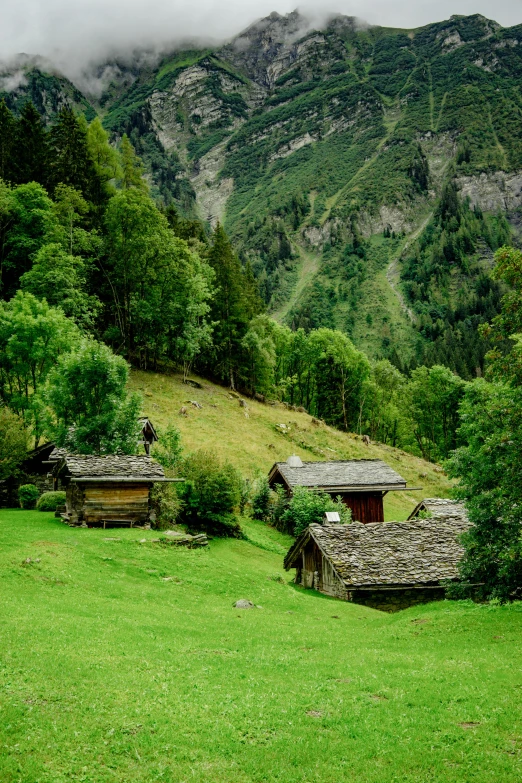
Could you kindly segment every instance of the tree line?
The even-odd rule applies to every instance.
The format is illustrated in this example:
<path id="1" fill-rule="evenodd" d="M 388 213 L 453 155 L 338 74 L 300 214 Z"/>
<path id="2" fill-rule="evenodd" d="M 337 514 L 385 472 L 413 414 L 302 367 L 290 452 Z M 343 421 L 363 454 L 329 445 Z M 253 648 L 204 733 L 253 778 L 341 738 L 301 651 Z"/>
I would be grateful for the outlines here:
<path id="1" fill-rule="evenodd" d="M 143 369 L 179 368 L 187 378 L 192 369 L 249 394 L 286 401 L 340 428 L 369 434 L 373 439 L 414 451 L 429 459 L 444 458 L 455 444 L 455 411 L 463 383 L 445 368 L 418 369 L 408 379 L 385 360 L 372 365 L 342 332 L 324 328 L 307 332 L 278 325 L 266 314 L 251 267 L 240 262 L 221 224 L 212 231 L 201 223 L 184 217 L 173 207 L 160 206 L 151 198 L 141 162 L 125 135 L 113 146 L 99 119 L 89 123 L 65 106 L 49 129 L 29 102 L 17 118 L 0 102 L 1 171 L 0 190 L 0 291 L 1 299 L 0 351 L 3 357 L 0 393 L 3 403 L 25 417 L 38 439 L 42 433 L 39 390 L 46 382 L 46 374 L 60 354 L 71 350 L 84 337 L 101 341 L 117 355 Z M 10 335 L 48 321 L 48 357 L 21 357 L 23 347 L 10 340 Z"/>

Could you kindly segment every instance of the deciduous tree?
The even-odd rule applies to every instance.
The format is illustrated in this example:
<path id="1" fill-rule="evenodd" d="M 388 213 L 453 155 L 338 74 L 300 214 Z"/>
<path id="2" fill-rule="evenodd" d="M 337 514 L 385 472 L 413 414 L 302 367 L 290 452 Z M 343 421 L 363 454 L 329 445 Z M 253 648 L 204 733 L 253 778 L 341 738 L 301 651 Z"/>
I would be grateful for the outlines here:
<path id="1" fill-rule="evenodd" d="M 60 356 L 53 369 L 49 374 L 43 397 L 48 408 L 47 433 L 59 446 L 65 446 L 73 452 L 89 454 L 136 453 L 140 427 L 138 420 L 141 404 L 140 395 L 128 393 L 126 387 L 130 368 L 124 359 L 113 354 L 109 347 L 90 339 L 84 339 L 76 349 L 67 354 Z"/>
<path id="2" fill-rule="evenodd" d="M 66 318 L 61 309 L 51 307 L 44 301 L 40 301 L 30 293 L 19 291 L 10 302 L 0 302 L 0 400 L 22 418 L 27 425 L 32 425 L 36 446 L 42 433 L 42 414 L 40 393 L 51 369 L 55 366 L 61 355 L 71 350 L 79 342 L 80 334 L 74 323 Z"/>
<path id="3" fill-rule="evenodd" d="M 5 480 L 16 474 L 27 453 L 28 434 L 22 419 L 16 415 L 6 407 L 0 407 L 0 480 Z"/>

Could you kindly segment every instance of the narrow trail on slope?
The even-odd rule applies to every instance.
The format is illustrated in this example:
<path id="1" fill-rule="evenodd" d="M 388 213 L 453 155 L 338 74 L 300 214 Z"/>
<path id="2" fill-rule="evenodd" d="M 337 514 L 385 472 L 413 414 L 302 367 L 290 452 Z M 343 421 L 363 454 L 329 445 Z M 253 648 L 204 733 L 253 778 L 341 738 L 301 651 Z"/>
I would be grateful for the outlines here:
<path id="1" fill-rule="evenodd" d="M 396 296 L 403 311 L 408 317 L 412 323 L 415 323 L 415 314 L 408 306 L 399 287 L 399 280 L 398 267 L 401 255 L 410 245 L 414 241 L 415 241 L 425 228 L 433 216 L 432 211 L 424 220 L 408 237 L 406 241 L 388 265 L 386 272 L 386 278 L 391 288 Z"/>
<path id="2" fill-rule="evenodd" d="M 311 282 L 319 270 L 320 258 L 316 255 L 306 250 L 296 242 L 292 241 L 293 248 L 299 253 L 300 261 L 298 268 L 298 275 L 296 283 L 288 300 L 271 313 L 272 317 L 281 324 L 285 318 L 297 303 L 301 297 L 305 289 Z"/>

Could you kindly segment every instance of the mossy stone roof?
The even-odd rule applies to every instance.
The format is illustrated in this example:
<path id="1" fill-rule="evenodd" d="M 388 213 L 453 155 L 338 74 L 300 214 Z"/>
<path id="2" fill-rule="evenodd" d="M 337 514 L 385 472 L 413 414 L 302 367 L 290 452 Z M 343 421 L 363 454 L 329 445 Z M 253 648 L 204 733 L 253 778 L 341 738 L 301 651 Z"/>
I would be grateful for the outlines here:
<path id="1" fill-rule="evenodd" d="M 301 467 L 292 467 L 286 462 L 279 462 L 274 465 L 268 478 L 272 482 L 277 479 L 278 472 L 288 487 L 293 488 L 299 486 L 319 488 L 331 490 L 352 489 L 356 491 L 386 488 L 406 488 L 406 480 L 381 460 L 361 459 L 357 460 L 329 461 L 323 462 L 303 462 Z"/>
<path id="2" fill-rule="evenodd" d="M 301 553 L 312 538 L 346 587 L 381 586 L 397 586 L 435 584 L 447 579 L 452 580 L 458 578 L 458 564 L 464 554 L 458 537 L 469 528 L 469 523 L 464 516 L 449 515 L 435 520 L 416 520 L 405 522 L 335 525 L 311 525 L 298 539 L 285 558 L 285 569 L 302 565 Z"/>
<path id="3" fill-rule="evenodd" d="M 67 454 L 55 468 L 55 474 L 73 479 L 110 479 L 127 481 L 132 480 L 155 480 L 164 478 L 164 472 L 162 466 L 150 457 L 145 455 L 136 456 L 132 455 L 81 455 Z"/>

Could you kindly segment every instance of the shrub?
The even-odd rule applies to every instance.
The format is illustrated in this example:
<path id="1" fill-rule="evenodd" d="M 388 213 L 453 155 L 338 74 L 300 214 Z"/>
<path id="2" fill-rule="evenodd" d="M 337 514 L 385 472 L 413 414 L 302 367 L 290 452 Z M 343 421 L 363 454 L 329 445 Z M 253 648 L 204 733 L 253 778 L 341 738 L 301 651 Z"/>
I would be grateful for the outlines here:
<path id="1" fill-rule="evenodd" d="M 250 479 L 241 478 L 240 483 L 240 495 L 239 510 L 241 514 L 247 513 L 246 510 L 252 500 L 252 496 L 253 488 Z"/>
<path id="2" fill-rule="evenodd" d="M 261 477 L 256 483 L 254 494 L 252 498 L 252 510 L 254 519 L 264 520 L 269 519 L 271 503 L 271 492 L 268 480 L 266 477 Z"/>
<path id="3" fill-rule="evenodd" d="M 283 486 L 276 486 L 275 491 L 271 491 L 270 496 L 269 511 L 267 521 L 271 524 L 278 530 L 282 532 L 287 532 L 286 522 L 284 515 L 289 503 L 289 498 L 285 489 Z"/>
<path id="4" fill-rule="evenodd" d="M 36 504 L 36 508 L 40 511 L 47 512 L 55 511 L 58 506 L 66 504 L 66 491 L 50 491 L 48 492 L 44 492 L 39 498 Z"/>
<path id="5" fill-rule="evenodd" d="M 158 483 L 153 486 L 150 494 L 151 508 L 152 512 L 151 519 L 151 525 L 154 529 L 163 530 L 171 528 L 176 522 L 179 516 L 181 508 L 181 500 L 177 493 L 174 485 L 170 483 Z"/>
<path id="6" fill-rule="evenodd" d="M 166 430 L 159 433 L 159 443 L 154 454 L 155 459 L 166 469 L 172 469 L 176 467 L 180 461 L 182 449 L 181 442 L 181 435 L 179 430 L 173 425 L 169 425 Z"/>
<path id="7" fill-rule="evenodd" d="M 296 487 L 287 507 L 282 515 L 282 520 L 285 530 L 297 537 L 311 524 L 321 524 L 326 511 L 337 511 L 343 524 L 351 522 L 351 511 L 343 503 L 340 497 L 333 499 L 327 493 L 314 491 L 305 487 Z"/>
<path id="8" fill-rule="evenodd" d="M 38 488 L 32 484 L 27 484 L 19 486 L 18 494 L 20 505 L 22 509 L 34 509 L 36 505 L 36 502 L 40 494 Z"/>
<path id="9" fill-rule="evenodd" d="M 191 530 L 202 531 L 219 536 L 243 537 L 235 515 L 241 499 L 241 477 L 234 467 L 226 462 L 223 466 L 211 452 L 199 451 L 184 459 L 179 473 L 187 480 L 179 486 L 179 494 L 183 503 L 181 517 Z"/>

